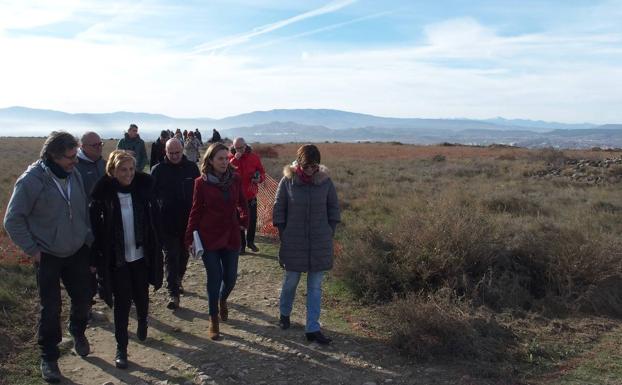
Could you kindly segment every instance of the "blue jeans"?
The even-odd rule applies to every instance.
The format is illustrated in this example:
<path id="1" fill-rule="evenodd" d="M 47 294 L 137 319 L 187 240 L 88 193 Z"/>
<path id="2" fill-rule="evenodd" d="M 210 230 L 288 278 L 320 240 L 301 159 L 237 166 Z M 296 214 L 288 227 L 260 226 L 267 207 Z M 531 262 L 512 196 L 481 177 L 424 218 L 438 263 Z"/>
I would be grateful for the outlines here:
<path id="1" fill-rule="evenodd" d="M 226 300 L 233 289 L 235 285 L 237 277 L 239 250 L 230 250 L 222 249 L 220 250 L 204 252 L 202 259 L 207 272 L 207 288 L 209 311 L 209 315 L 213 316 L 218 314 L 218 301 L 221 299 Z"/>
<path id="2" fill-rule="evenodd" d="M 319 322 L 321 302 L 321 283 L 325 272 L 321 271 L 319 272 L 307 272 L 307 297 L 306 308 L 307 312 L 306 317 L 306 332 L 313 332 L 321 330 Z M 286 316 L 290 316 L 292 309 L 297 286 L 301 276 L 301 272 L 286 271 L 283 282 L 280 299 L 280 314 Z"/>

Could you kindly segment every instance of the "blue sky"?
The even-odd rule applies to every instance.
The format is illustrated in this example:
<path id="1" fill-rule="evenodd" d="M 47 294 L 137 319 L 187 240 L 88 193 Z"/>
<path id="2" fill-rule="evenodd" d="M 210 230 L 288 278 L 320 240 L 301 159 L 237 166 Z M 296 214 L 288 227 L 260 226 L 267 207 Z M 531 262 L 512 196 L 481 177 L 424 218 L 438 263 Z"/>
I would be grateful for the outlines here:
<path id="1" fill-rule="evenodd" d="M 0 0 L 0 90 L 0 108 L 17 105 L 74 112 L 130 111 L 160 113 L 178 117 L 220 117 L 257 110 L 280 108 L 332 108 L 386 116 L 436 118 L 488 118 L 497 116 L 571 122 L 622 123 L 622 0 L 507 0 L 387 1 L 353 0 L 262 1 L 240 0 L 187 1 Z"/>

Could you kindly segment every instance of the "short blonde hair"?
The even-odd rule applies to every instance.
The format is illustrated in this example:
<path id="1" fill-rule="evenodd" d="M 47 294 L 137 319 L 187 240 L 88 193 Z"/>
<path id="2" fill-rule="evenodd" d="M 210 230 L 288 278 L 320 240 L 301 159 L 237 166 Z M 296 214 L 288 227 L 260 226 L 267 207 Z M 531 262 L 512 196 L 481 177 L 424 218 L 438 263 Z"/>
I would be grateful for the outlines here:
<path id="1" fill-rule="evenodd" d="M 128 152 L 124 150 L 115 150 L 110 153 L 107 161 L 105 169 L 108 176 L 113 177 L 113 173 L 116 168 L 122 163 L 127 161 L 131 161 L 135 167 L 136 163 L 136 159 Z"/>

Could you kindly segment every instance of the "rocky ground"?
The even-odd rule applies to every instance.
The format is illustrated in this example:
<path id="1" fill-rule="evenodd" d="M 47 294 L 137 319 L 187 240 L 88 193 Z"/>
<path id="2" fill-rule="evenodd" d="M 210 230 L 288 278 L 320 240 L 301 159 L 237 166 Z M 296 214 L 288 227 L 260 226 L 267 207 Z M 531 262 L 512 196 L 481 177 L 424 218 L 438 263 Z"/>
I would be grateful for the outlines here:
<path id="1" fill-rule="evenodd" d="M 618 183 L 622 182 L 622 158 L 609 158 L 600 160 L 578 159 L 567 159 L 561 164 L 549 164 L 547 168 L 533 172 L 530 176 L 537 178 L 552 179 L 563 179 L 570 181 L 584 183 L 590 185 L 609 183 Z"/>
<path id="2" fill-rule="evenodd" d="M 201 261 L 191 261 L 184 285 L 186 293 L 181 299 L 181 308 L 175 311 L 166 309 L 167 298 L 165 288 L 152 295 L 148 338 L 143 344 L 135 338 L 136 321 L 133 315 L 130 322 L 129 369 L 121 370 L 114 367 L 115 342 L 113 333 L 112 312 L 102 302 L 95 305 L 94 319 L 87 331 L 92 350 L 88 357 L 82 358 L 69 349 L 59 362 L 65 384 L 264 384 L 423 384 L 446 383 L 458 384 L 485 383 L 480 380 L 476 381 L 461 368 L 439 367 L 430 364 L 420 366 L 410 363 L 381 341 L 364 336 L 341 317 L 330 314 L 337 311 L 326 305 L 322 316 L 323 330 L 335 340 L 328 348 L 304 340 L 304 277 L 301 281 L 292 318 L 293 326 L 284 332 L 278 326 L 278 299 L 282 272 L 275 259 L 275 244 L 259 243 L 260 253 L 241 256 L 237 285 L 230 299 L 230 320 L 221 326 L 222 340 L 212 341 L 207 338 L 208 320 L 205 287 L 205 273 Z M 65 344 L 70 345 L 72 340 L 66 340 Z"/>

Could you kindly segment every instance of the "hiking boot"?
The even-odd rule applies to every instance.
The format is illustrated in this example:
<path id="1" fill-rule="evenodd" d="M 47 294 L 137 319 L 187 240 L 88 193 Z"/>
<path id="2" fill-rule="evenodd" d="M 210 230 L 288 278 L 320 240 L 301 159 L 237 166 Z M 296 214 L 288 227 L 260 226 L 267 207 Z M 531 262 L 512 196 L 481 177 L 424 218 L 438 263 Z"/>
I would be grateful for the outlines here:
<path id="1" fill-rule="evenodd" d="M 313 342 L 313 341 L 323 345 L 329 345 L 332 340 L 332 339 L 322 334 L 320 330 L 315 332 L 311 332 L 305 333 L 307 341 Z"/>
<path id="2" fill-rule="evenodd" d="M 90 345 L 88 340 L 84 334 L 80 334 L 82 335 L 72 336 L 74 341 L 74 348 L 76 352 L 79 356 L 83 357 L 87 356 L 90 352 Z"/>
<path id="3" fill-rule="evenodd" d="M 289 329 L 291 324 L 290 323 L 290 317 L 288 316 L 280 315 L 279 323 L 279 327 L 283 330 Z"/>
<path id="4" fill-rule="evenodd" d="M 228 319 L 228 310 L 227 301 L 224 299 L 220 299 L 219 304 L 219 313 L 221 321 L 226 322 Z"/>
<path id="5" fill-rule="evenodd" d="M 47 382 L 52 383 L 59 383 L 61 379 L 61 374 L 58 365 L 57 361 L 51 361 L 41 360 L 40 366 L 41 374 L 42 378 Z"/>
<path id="6" fill-rule="evenodd" d="M 179 304 L 180 300 L 179 301 L 179 296 L 171 296 L 167 305 L 167 308 L 173 310 L 179 308 Z"/>
<path id="7" fill-rule="evenodd" d="M 127 348 L 121 348 L 117 347 L 115 358 L 115 365 L 116 367 L 121 369 L 125 369 L 128 367 L 127 352 Z"/>
<path id="8" fill-rule="evenodd" d="M 148 324 L 146 320 L 144 321 L 139 321 L 138 324 L 136 334 L 137 334 L 137 338 L 141 341 L 145 341 L 147 337 L 148 331 Z"/>
<path id="9" fill-rule="evenodd" d="M 219 339 L 220 335 L 219 334 L 219 319 L 218 315 L 210 315 L 210 324 L 208 332 L 208 336 L 211 340 L 215 340 Z"/>
<path id="10" fill-rule="evenodd" d="M 259 248 L 253 243 L 251 244 L 249 244 L 248 247 L 250 249 L 254 252 L 256 253 L 259 252 Z"/>

